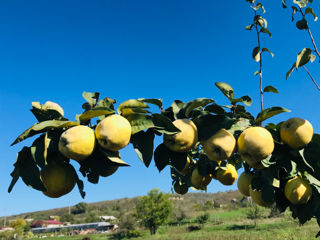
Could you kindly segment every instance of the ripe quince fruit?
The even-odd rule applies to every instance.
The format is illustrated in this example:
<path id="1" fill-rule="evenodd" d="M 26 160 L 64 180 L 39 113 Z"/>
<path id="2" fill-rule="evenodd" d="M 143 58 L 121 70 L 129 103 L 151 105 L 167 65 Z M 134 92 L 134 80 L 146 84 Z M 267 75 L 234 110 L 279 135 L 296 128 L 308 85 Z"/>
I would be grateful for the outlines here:
<path id="1" fill-rule="evenodd" d="M 305 146 L 312 140 L 313 134 L 313 128 L 310 122 L 304 119 L 295 117 L 297 118 L 291 118 L 281 124 L 280 133 L 281 138 L 283 142 L 290 146 L 293 149 L 297 149 L 301 148 Z"/>
<path id="2" fill-rule="evenodd" d="M 180 131 L 179 133 L 172 135 L 170 135 L 164 134 L 163 140 L 166 147 L 173 151 L 178 152 L 186 152 L 192 149 L 196 144 L 198 140 L 198 133 L 196 125 L 190 120 L 188 119 L 178 119 L 173 122 L 173 123 Z"/>
<path id="3" fill-rule="evenodd" d="M 191 182 L 193 186 L 197 189 L 205 190 L 208 184 L 211 182 L 212 178 L 211 174 L 209 174 L 205 176 L 200 175 L 198 168 L 195 168 L 192 173 L 191 178 Z"/>
<path id="4" fill-rule="evenodd" d="M 272 202 L 267 202 L 262 199 L 262 194 L 261 190 L 256 190 L 258 189 L 253 190 L 251 184 L 249 186 L 249 192 L 252 199 L 257 205 L 265 207 L 269 207 L 274 203 Z"/>
<path id="5" fill-rule="evenodd" d="M 249 187 L 254 176 L 253 174 L 245 172 L 243 172 L 240 176 L 237 183 L 238 189 L 241 194 L 245 196 L 250 196 L 249 189 Z"/>
<path id="6" fill-rule="evenodd" d="M 222 184 L 227 185 L 233 185 L 237 178 L 238 178 L 238 174 L 236 168 L 231 164 L 227 164 L 226 167 L 226 169 L 220 168 L 217 171 L 216 176 L 217 180 L 219 180 Z"/>
<path id="7" fill-rule="evenodd" d="M 95 134 L 99 145 L 105 149 L 112 151 L 117 151 L 123 148 L 129 144 L 131 136 L 131 126 L 128 120 L 122 116 L 117 114 L 113 114 L 108 116 L 98 123 L 95 129 Z"/>
<path id="8" fill-rule="evenodd" d="M 293 204 L 304 204 L 308 202 L 311 197 L 312 193 L 312 189 L 309 183 L 309 182 L 298 176 L 294 177 L 286 182 L 284 191 L 286 198 Z"/>
<path id="9" fill-rule="evenodd" d="M 230 132 L 225 129 L 222 129 L 213 135 L 208 139 L 202 142 L 203 148 L 204 151 L 208 158 L 211 160 L 219 162 L 228 159 L 232 154 L 236 146 L 236 141 L 234 137 Z"/>
<path id="10" fill-rule="evenodd" d="M 58 148 L 59 150 L 65 157 L 73 159 L 79 161 L 83 160 L 92 154 L 93 151 L 95 146 L 95 137 L 94 133 L 92 129 L 88 127 L 83 125 L 78 125 L 80 126 L 75 126 L 68 129 L 61 134 L 59 141 Z"/>
<path id="11" fill-rule="evenodd" d="M 239 137 L 237 142 L 238 150 L 243 160 L 247 162 L 251 166 L 257 168 L 263 168 L 261 161 L 269 156 L 273 152 L 274 148 L 274 141 L 272 136 L 269 131 L 262 127 L 249 127 L 241 133 Z"/>
<path id="12" fill-rule="evenodd" d="M 41 179 L 46 189 L 47 190 L 42 193 L 49 197 L 53 198 L 57 198 L 67 194 L 67 193 L 71 192 L 74 187 L 76 183 L 76 175 L 74 168 L 69 164 L 52 162 L 54 163 L 50 163 L 43 168 L 40 172 Z"/>

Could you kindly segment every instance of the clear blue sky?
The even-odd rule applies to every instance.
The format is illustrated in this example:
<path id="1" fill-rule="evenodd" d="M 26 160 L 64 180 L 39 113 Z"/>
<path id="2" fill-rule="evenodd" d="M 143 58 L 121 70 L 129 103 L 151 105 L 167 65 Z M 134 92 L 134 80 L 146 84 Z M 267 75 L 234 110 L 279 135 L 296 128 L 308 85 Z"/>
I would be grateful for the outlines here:
<path id="1" fill-rule="evenodd" d="M 74 205 L 83 200 L 76 188 L 70 194 L 58 199 L 47 198 L 42 193 L 26 187 L 20 179 L 10 195 L 6 190 L 11 180 L 10 174 L 18 151 L 32 141 L 26 141 L 10 148 L 10 143 L 24 130 L 36 122 L 30 111 L 32 101 L 39 101 L 43 103 L 48 100 L 57 102 L 63 107 L 68 118 L 73 120 L 76 113 L 81 113 L 82 91 L 99 91 L 103 97 L 107 96 L 117 99 L 118 103 L 131 98 L 163 98 L 166 108 L 175 99 L 186 101 L 201 97 L 213 98 L 219 103 L 226 103 L 225 99 L 214 86 L 214 82 L 225 81 L 233 86 L 237 96 L 250 95 L 254 101 L 249 110 L 256 115 L 259 110 L 258 79 L 252 76 L 259 66 L 251 58 L 251 52 L 256 43 L 256 33 L 247 31 L 243 28 L 251 22 L 253 13 L 245 1 L 220 1 L 204 0 L 200 1 L 182 0 L 171 1 L 167 0 L 103 0 L 89 1 L 75 0 L 63 1 L 18 0 L 0 2 L 0 77 L 1 81 L 0 96 L 0 114 L 2 118 L 0 144 L 2 156 L 0 182 L 0 216 L 65 206 Z M 303 48 L 311 45 L 306 33 L 296 30 L 295 25 L 290 23 L 291 10 L 282 10 L 280 1 L 263 1 L 267 10 L 266 17 L 273 35 L 271 39 L 267 35 L 262 38 L 263 45 L 275 53 L 273 60 L 267 53 L 264 57 L 264 77 L 265 85 L 272 85 L 278 88 L 280 95 L 265 94 L 265 106 L 283 106 L 293 111 L 274 118 L 275 121 L 285 120 L 290 117 L 299 116 L 308 119 L 313 125 L 316 132 L 320 132 L 319 111 L 320 94 L 303 71 L 295 72 L 289 80 L 285 81 L 285 74 L 295 60 L 296 54 Z M 152 161 L 149 169 L 145 168 L 133 151 L 132 146 L 128 146 L 121 153 L 123 157 L 133 167 L 120 169 L 115 175 L 101 180 L 97 186 L 84 180 L 87 195 L 84 201 L 91 202 L 142 195 L 156 186 L 166 192 L 170 192 L 171 184 L 168 168 L 159 174 Z M 226 191 L 237 187 L 225 187 L 215 181 L 208 186 L 208 192 Z M 320 25 L 311 23 L 315 39 L 320 44 Z M 319 81 L 320 72 L 319 64 L 314 63 L 309 67 Z M 315 11 L 319 13 L 319 4 L 314 3 Z"/>

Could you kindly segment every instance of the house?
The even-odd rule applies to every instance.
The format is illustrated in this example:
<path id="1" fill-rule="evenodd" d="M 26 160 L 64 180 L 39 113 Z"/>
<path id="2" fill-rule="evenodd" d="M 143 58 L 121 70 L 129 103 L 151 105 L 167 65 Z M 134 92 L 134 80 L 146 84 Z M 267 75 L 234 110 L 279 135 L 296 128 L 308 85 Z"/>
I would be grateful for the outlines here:
<path id="1" fill-rule="evenodd" d="M 112 216 L 99 216 L 101 220 L 106 221 L 113 221 L 117 219 L 116 217 Z"/>
<path id="2" fill-rule="evenodd" d="M 115 225 L 108 222 L 96 222 L 94 223 L 90 223 L 76 224 L 60 226 L 50 227 L 40 227 L 32 228 L 31 231 L 35 234 L 43 233 L 58 232 L 62 230 L 62 229 L 66 229 L 68 231 L 72 231 L 77 232 L 79 233 L 84 231 L 97 232 L 104 232 L 115 229 Z"/>
<path id="3" fill-rule="evenodd" d="M 58 227 L 63 226 L 63 223 L 59 221 L 55 220 L 40 220 L 38 221 L 37 221 L 32 224 L 31 223 L 31 228 L 41 228 L 45 227 L 47 228 Z"/>
<path id="4" fill-rule="evenodd" d="M 0 232 L 11 231 L 13 231 L 15 229 L 11 227 L 0 227 Z"/>

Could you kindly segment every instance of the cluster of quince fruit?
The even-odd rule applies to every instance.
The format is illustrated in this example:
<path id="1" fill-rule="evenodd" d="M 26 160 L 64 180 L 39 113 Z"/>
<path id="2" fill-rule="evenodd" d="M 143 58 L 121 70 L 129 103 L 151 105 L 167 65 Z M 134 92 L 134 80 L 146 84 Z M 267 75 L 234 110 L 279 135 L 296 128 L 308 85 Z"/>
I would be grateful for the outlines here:
<path id="1" fill-rule="evenodd" d="M 94 130 L 88 126 L 82 125 L 73 126 L 64 131 L 59 138 L 58 147 L 59 152 L 66 158 L 75 160 L 80 163 L 89 157 L 93 152 L 96 147 L 100 147 L 108 151 L 116 152 L 128 145 L 131 135 L 131 125 L 127 119 L 117 114 L 113 114 L 107 116 L 97 124 Z M 40 172 L 41 181 L 47 190 L 42 192 L 49 197 L 56 198 L 64 195 L 70 192 L 74 188 L 76 181 L 74 170 L 72 166 L 61 161 L 50 161 Z M 100 173 L 100 176 L 105 177 L 109 176 L 116 172 L 119 166 L 110 164 L 105 170 L 106 171 Z M 63 115 L 64 113 L 62 108 L 57 103 L 50 102 L 50 108 L 56 110 Z"/>
<path id="2" fill-rule="evenodd" d="M 221 129 L 206 140 L 200 142 L 202 150 L 208 159 L 217 163 L 216 169 L 203 177 L 199 172 L 196 161 L 192 160 L 191 156 L 187 156 L 185 167 L 181 170 L 175 170 L 183 176 L 190 175 L 190 181 L 181 181 L 175 180 L 173 186 L 175 192 L 179 194 L 187 194 L 189 186 L 195 189 L 205 189 L 213 178 L 225 185 L 231 185 L 235 183 L 238 177 L 237 171 L 234 165 L 226 162 L 236 151 L 241 157 L 242 161 L 248 164 L 253 170 L 253 172 L 243 172 L 238 179 L 238 188 L 241 193 L 246 196 L 251 196 L 254 202 L 259 205 L 267 207 L 272 205 L 272 202 L 263 202 L 261 190 L 253 189 L 251 185 L 251 181 L 255 176 L 254 170 L 261 170 L 266 167 L 261 162 L 270 156 L 274 150 L 274 140 L 270 132 L 265 128 L 258 126 L 251 126 L 244 130 L 237 140 L 231 132 L 225 129 Z M 311 141 L 313 134 L 313 128 L 309 121 L 299 118 L 291 118 L 281 124 L 280 133 L 281 141 L 293 149 L 299 149 L 304 147 Z M 197 128 L 193 121 L 188 119 L 177 119 L 173 123 L 181 132 L 174 135 L 164 135 L 163 141 L 166 147 L 175 152 L 187 152 L 192 150 L 198 143 L 198 135 Z M 296 176 L 286 181 L 285 186 L 284 193 L 287 199 L 293 204 L 302 204 L 307 203 L 312 194 L 312 188 L 308 181 L 300 176 Z"/>

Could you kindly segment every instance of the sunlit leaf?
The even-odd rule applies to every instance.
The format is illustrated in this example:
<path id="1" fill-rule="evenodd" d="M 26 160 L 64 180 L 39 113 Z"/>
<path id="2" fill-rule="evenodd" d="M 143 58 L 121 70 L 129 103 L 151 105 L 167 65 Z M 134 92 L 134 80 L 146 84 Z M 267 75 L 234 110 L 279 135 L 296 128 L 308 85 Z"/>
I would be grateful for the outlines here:
<path id="1" fill-rule="evenodd" d="M 230 100 L 234 98 L 234 91 L 232 87 L 228 84 L 223 82 L 216 82 L 215 84 L 226 97 Z"/>
<path id="2" fill-rule="evenodd" d="M 291 111 L 282 107 L 272 107 L 270 108 L 265 109 L 258 114 L 256 119 L 255 122 L 258 123 L 259 123 L 265 120 L 281 113 L 288 112 L 290 112 Z"/>
<path id="3" fill-rule="evenodd" d="M 298 68 L 305 65 L 306 64 L 311 60 L 312 50 L 309 48 L 305 48 L 300 52 L 298 53 L 296 63 L 296 68 Z"/>
<path id="4" fill-rule="evenodd" d="M 275 87 L 268 85 L 270 86 L 266 86 L 263 91 L 264 92 L 266 92 L 279 93 L 277 89 Z"/>
<path id="5" fill-rule="evenodd" d="M 71 127 L 73 126 L 80 125 L 76 122 L 59 120 L 47 120 L 49 121 L 45 121 L 38 123 L 34 124 L 34 125 L 26 130 L 20 135 L 17 138 L 11 145 L 11 146 L 20 142 L 24 140 L 37 134 L 45 132 L 50 129 L 63 128 Z"/>

